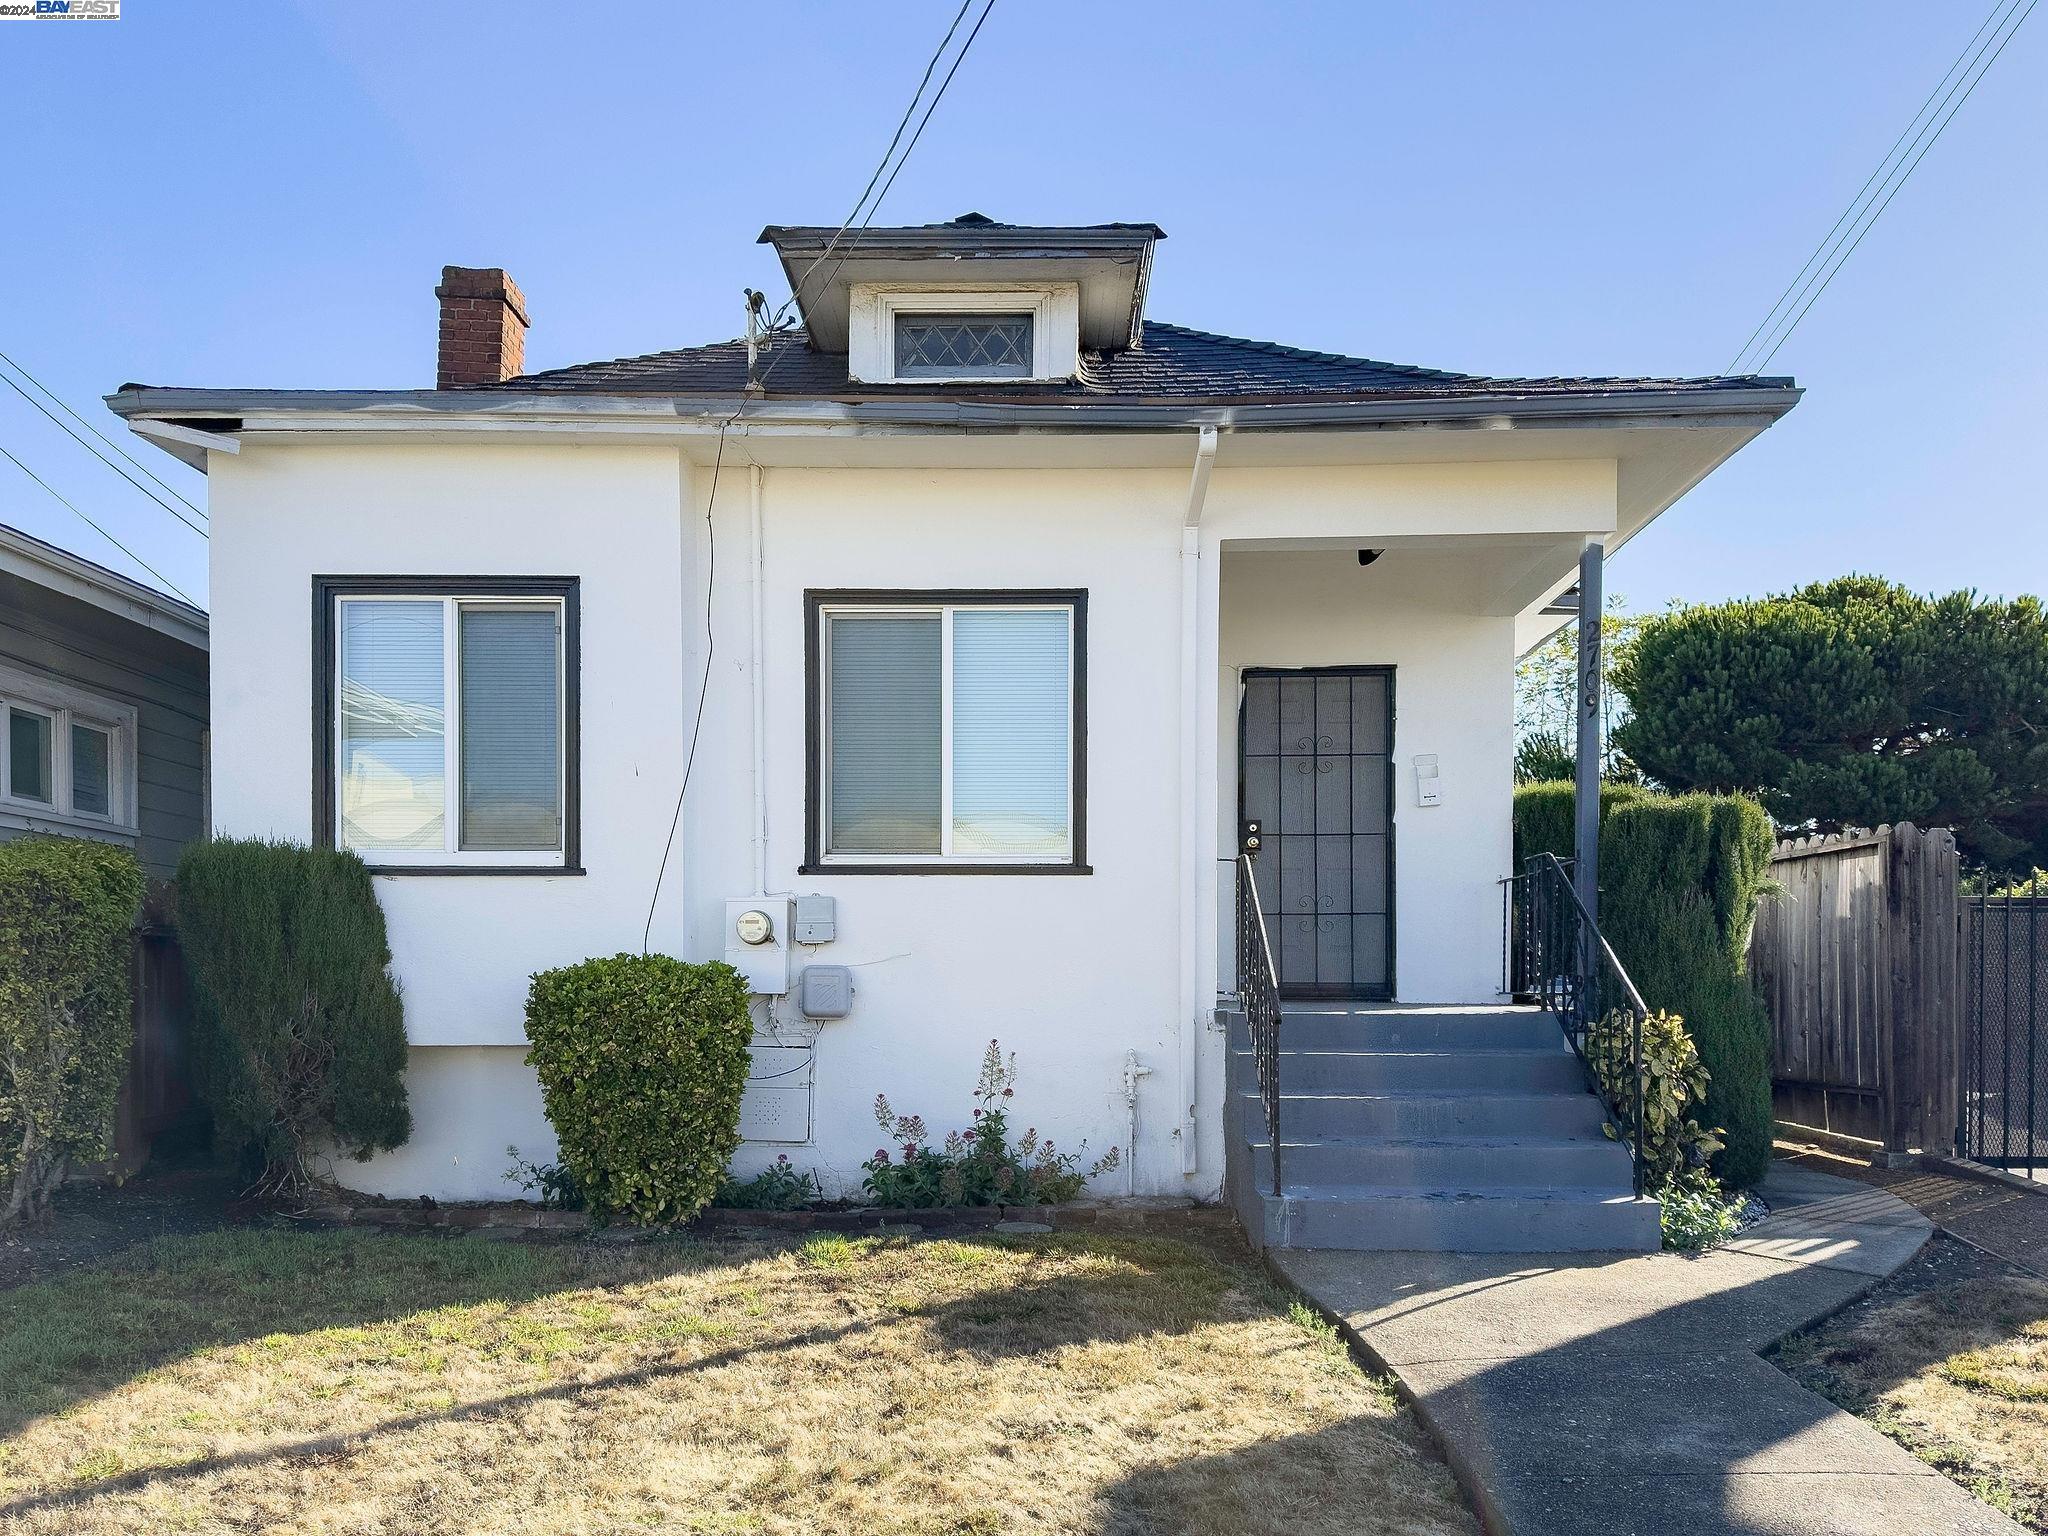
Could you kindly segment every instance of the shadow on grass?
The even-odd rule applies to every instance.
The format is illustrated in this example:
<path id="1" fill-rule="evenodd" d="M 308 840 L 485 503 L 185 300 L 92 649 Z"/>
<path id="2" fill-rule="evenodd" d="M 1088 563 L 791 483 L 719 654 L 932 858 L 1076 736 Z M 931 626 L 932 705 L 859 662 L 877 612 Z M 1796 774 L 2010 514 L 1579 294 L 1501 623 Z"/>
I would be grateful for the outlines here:
<path id="1" fill-rule="evenodd" d="M 500 1302 L 515 1306 L 554 1292 L 604 1281 L 591 1249 L 394 1235 L 237 1230 L 149 1241 L 97 1266 L 0 1294 L 0 1439 L 12 1435 L 33 1418 L 51 1414 L 192 1354 L 271 1336 L 386 1323 L 438 1308 Z M 703 1267 L 705 1249 L 666 1244 L 676 1267 Z"/>
<path id="2" fill-rule="evenodd" d="M 939 1251 L 968 1253 L 1010 1250 L 1030 1255 L 1021 1281 L 907 1313 L 930 1323 L 939 1342 L 949 1350 L 990 1361 L 1047 1354 L 1095 1343 L 1129 1343 L 1151 1336 L 1183 1334 L 1217 1320 L 1219 1307 L 1232 1289 L 1257 1291 L 1267 1309 L 1285 1311 L 1287 1302 L 1249 1272 L 1235 1273 L 1197 1250 L 1172 1241 L 1122 1238 L 1112 1241 L 1062 1234 L 1040 1239 L 999 1238 L 939 1245 Z M 1079 1255 L 1103 1255 L 1099 1272 L 1054 1270 L 1054 1261 Z"/>
<path id="3" fill-rule="evenodd" d="M 2048 1320 L 2048 1283 L 2005 1261 L 1939 1234 L 1913 1261 L 1838 1314 L 1786 1337 L 1764 1353 L 1766 1357 L 1810 1388 L 1854 1412 L 1863 1413 L 1888 1393 L 1929 1371 L 1977 1351 L 2009 1345 Z M 2014 1384 L 2013 1392 L 2044 1390 L 2035 1383 Z M 1996 1394 L 1999 1384 L 1979 1384 Z"/>
<path id="4" fill-rule="evenodd" d="M 866 1260 L 914 1245 L 899 1239 L 824 1237 L 717 1242 L 680 1238 L 616 1248 L 352 1233 L 234 1232 L 157 1243 L 97 1270 L 0 1296 L 0 1436 L 202 1350 L 327 1329 L 372 1327 L 436 1309 L 531 1302 L 568 1289 L 648 1283 L 681 1272 L 741 1266 L 777 1254 L 793 1253 L 815 1285 L 862 1289 Z M 1125 1342 L 1202 1327 L 1240 1286 L 1255 1294 L 1261 1283 L 1174 1241 L 1059 1236 L 1024 1242 L 1002 1238 L 915 1244 L 932 1263 L 994 1273 L 1023 1259 L 1024 1275 L 959 1295 L 902 1303 L 841 1322 L 758 1339 L 691 1358 L 668 1358 L 387 1419 L 371 1426 L 133 1471 L 24 1497 L 0 1506 L 0 1520 L 228 1470 L 354 1451 L 383 1436 L 440 1424 L 497 1419 L 549 1401 L 579 1401 L 909 1324 L 929 1325 L 939 1348 L 987 1359 L 1042 1354 L 1093 1342 Z M 1255 1312 L 1271 1308 L 1271 1295 L 1240 1294 L 1234 1304 Z M 1059 1257 L 1082 1267 L 1056 1269 Z"/>
<path id="5" fill-rule="evenodd" d="M 1266 1438 L 1234 1451 L 1138 1468 L 1099 1493 L 1097 1523 L 1089 1527 L 1103 1536 L 1238 1536 L 1247 1531 L 1287 1532 L 1289 1536 L 1411 1536 L 1476 1529 L 1442 1462 L 1380 1420 L 1354 1417 L 1315 1432 Z"/>

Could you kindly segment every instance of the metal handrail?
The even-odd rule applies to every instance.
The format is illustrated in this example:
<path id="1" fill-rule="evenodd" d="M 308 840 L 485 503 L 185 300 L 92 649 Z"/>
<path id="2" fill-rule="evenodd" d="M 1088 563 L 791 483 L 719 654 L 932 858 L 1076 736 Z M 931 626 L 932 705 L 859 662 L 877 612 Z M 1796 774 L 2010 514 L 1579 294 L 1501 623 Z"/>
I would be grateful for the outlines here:
<path id="1" fill-rule="evenodd" d="M 1281 1017 L 1276 971 L 1253 870 L 1251 853 L 1245 852 L 1238 858 L 1237 945 L 1237 995 L 1246 1021 L 1268 1133 L 1272 1165 L 1272 1193 L 1278 1198 L 1282 1187 L 1280 1119 L 1280 1081 L 1279 1044 Z"/>
<path id="2" fill-rule="evenodd" d="M 1643 1028 L 1650 1010 L 1577 891 L 1563 861 L 1548 851 L 1528 859 L 1523 873 L 1504 880 L 1506 990 L 1513 996 L 1533 998 L 1555 1015 L 1619 1139 L 1632 1156 L 1635 1196 L 1646 1194 L 1643 1100 Z M 1591 1029 L 1617 1012 L 1625 1013 L 1630 1037 L 1630 1067 L 1626 1103 L 1616 1103 L 1586 1055 Z"/>

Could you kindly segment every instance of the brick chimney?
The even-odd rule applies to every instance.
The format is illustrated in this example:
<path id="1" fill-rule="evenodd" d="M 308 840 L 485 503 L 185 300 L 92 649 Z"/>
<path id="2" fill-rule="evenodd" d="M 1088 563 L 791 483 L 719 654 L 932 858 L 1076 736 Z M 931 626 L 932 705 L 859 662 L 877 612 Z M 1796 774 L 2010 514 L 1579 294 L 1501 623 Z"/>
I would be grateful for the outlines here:
<path id="1" fill-rule="evenodd" d="M 456 389 L 508 379 L 522 373 L 524 339 L 529 323 L 522 292 L 503 269 L 445 266 L 435 293 L 440 302 L 436 388 Z"/>

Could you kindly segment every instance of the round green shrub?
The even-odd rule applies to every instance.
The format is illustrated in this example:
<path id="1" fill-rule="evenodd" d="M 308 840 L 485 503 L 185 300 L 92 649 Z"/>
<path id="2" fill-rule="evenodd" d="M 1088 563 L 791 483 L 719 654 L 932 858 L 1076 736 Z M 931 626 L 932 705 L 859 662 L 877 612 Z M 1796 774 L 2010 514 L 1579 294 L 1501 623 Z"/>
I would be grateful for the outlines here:
<path id="1" fill-rule="evenodd" d="M 739 1142 L 739 1105 L 749 1070 L 751 1027 L 745 978 L 723 962 L 692 964 L 665 955 L 621 954 L 535 974 L 527 1003 L 528 1064 L 538 1071 L 547 1116 L 558 1137 L 561 1161 L 573 1174 L 594 1216 L 651 1224 L 684 1221 L 696 1215 L 716 1193 Z"/>
<path id="2" fill-rule="evenodd" d="M 35 837 L 0 844 L 0 1227 L 40 1218 L 71 1164 L 109 1156 L 119 1091 L 132 1041 L 130 986 L 132 929 L 144 890 L 144 878 L 132 852 L 96 841 Z"/>

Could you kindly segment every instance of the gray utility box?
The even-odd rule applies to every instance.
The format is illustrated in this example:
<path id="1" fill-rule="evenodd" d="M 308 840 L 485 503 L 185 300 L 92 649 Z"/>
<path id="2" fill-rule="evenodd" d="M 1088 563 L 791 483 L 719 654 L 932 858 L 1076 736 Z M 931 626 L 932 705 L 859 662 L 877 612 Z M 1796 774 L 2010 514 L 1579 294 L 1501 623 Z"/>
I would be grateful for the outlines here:
<path id="1" fill-rule="evenodd" d="M 853 989 L 851 968 L 841 965 L 813 965 L 805 966 L 799 977 L 798 1000 L 800 1010 L 806 1017 L 816 1019 L 836 1019 L 846 1017 L 850 1012 Z"/>
<path id="2" fill-rule="evenodd" d="M 832 895 L 798 895 L 795 899 L 795 941 L 801 944 L 818 944 L 832 942 L 836 936 L 836 900 Z"/>

